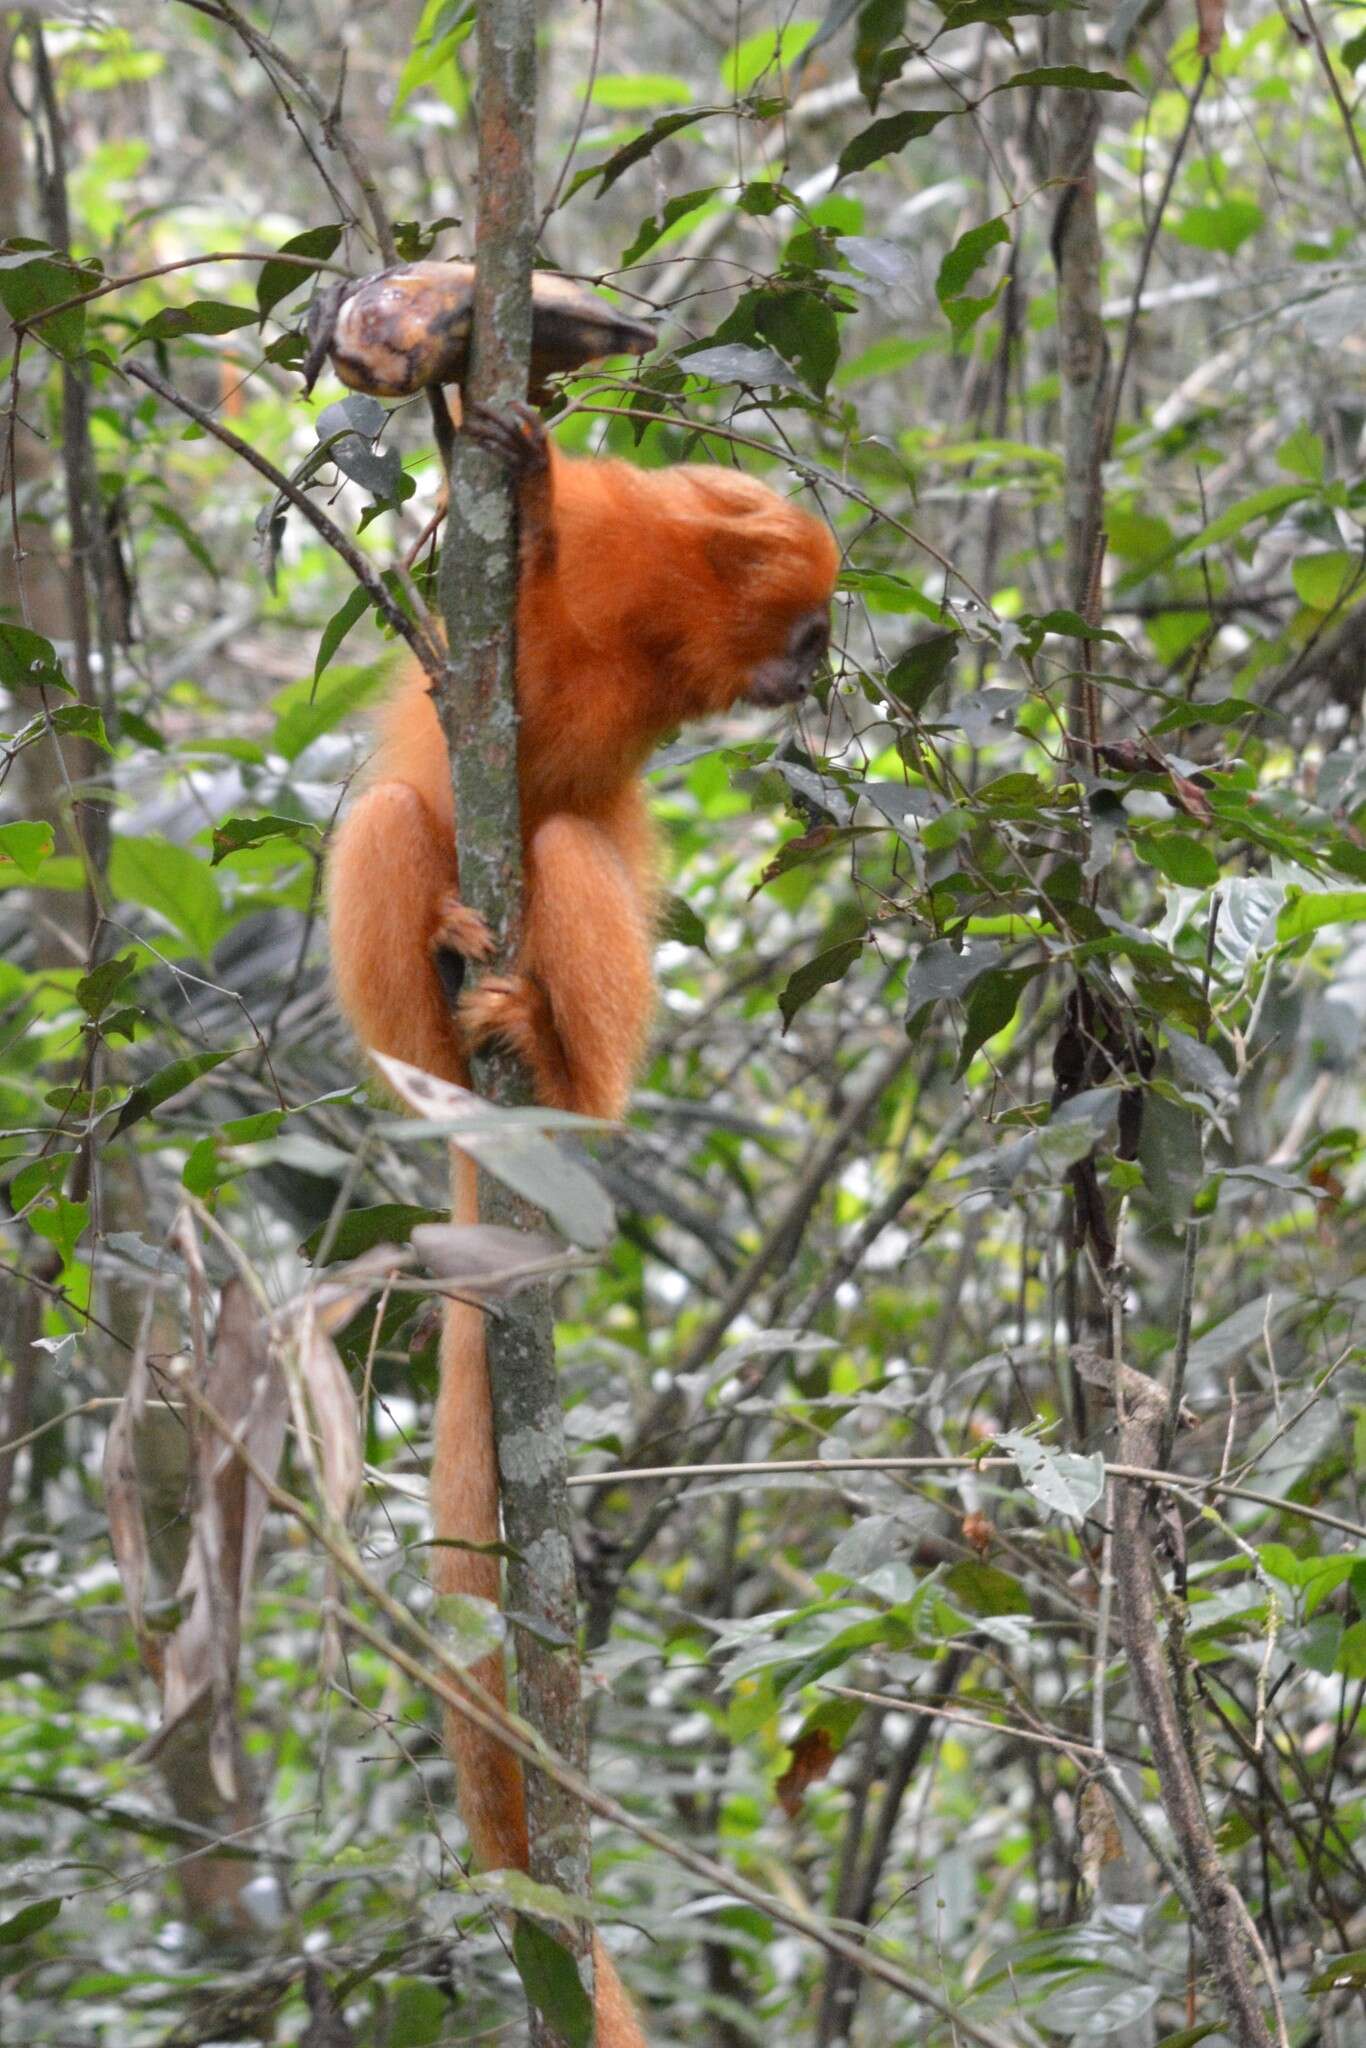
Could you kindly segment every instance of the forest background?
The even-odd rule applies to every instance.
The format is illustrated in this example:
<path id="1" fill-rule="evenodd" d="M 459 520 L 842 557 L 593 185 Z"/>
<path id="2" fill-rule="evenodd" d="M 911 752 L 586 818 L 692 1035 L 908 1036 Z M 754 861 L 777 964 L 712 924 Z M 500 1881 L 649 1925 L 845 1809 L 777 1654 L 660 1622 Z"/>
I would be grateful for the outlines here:
<path id="1" fill-rule="evenodd" d="M 560 5 L 542 9 L 537 151 L 542 259 L 659 321 L 656 351 L 568 382 L 551 407 L 568 451 L 744 465 L 828 518 L 844 551 L 831 675 L 796 719 L 742 712 L 661 752 L 649 775 L 670 869 L 655 1050 L 629 1127 L 528 1170 L 576 1268 L 554 1297 L 579 1544 L 595 1786 L 623 1811 L 595 1832 L 598 1920 L 660 2043 L 1351 2043 L 1366 2042 L 1366 1377 L 1361 1369 L 1366 605 L 1360 5 L 930 0 Z M 571 2039 L 579 2018 L 556 1944 L 513 1943 L 501 1907 L 527 1895 L 469 1874 L 412 1620 L 460 1658 L 486 1640 L 475 1617 L 431 1612 L 423 1493 L 435 1357 L 420 1268 L 364 1261 L 442 1214 L 441 1147 L 364 1085 L 325 982 L 322 855 L 395 652 L 377 607 L 429 590 L 437 467 L 427 406 L 302 388 L 304 310 L 322 280 L 472 248 L 475 142 L 470 8 L 187 3 L 0 15 L 0 301 L 8 318 L 0 588 L 0 1587 L 0 2032 L 36 2045 L 517 2040 L 529 1990 Z M 241 1408 L 252 1455 L 285 1489 L 224 1495 L 205 1404 Z M 575 1925 L 574 1901 L 540 1898 L 541 1927 Z M 257 1399 L 267 1310 L 277 1398 Z M 361 584 L 307 509 L 361 553 Z"/>

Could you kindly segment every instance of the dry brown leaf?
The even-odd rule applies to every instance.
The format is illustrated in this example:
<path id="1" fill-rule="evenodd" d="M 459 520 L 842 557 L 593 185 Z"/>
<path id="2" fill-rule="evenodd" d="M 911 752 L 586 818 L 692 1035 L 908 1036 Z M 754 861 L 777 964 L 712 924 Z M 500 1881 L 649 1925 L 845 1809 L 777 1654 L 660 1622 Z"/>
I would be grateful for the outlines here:
<path id="1" fill-rule="evenodd" d="M 829 1731 L 819 1726 L 799 1736 L 792 1746 L 790 1765 L 775 1784 L 775 1793 L 788 1818 L 795 1819 L 800 1812 L 806 1788 L 827 1776 L 835 1760 L 836 1750 Z"/>
<path id="2" fill-rule="evenodd" d="M 215 1787 L 226 1802 L 237 1798 L 240 1750 L 236 1713 L 237 1674 L 242 1612 L 251 1581 L 267 1503 L 264 1490 L 236 1453 L 240 1442 L 267 1473 L 275 1473 L 283 1447 L 285 1419 L 284 1385 L 270 1354 L 265 1320 L 245 1283 L 235 1277 L 223 1288 L 214 1339 L 208 1347 L 197 1344 L 194 1371 L 204 1400 L 232 1434 L 230 1442 L 191 1405 L 187 1418 L 192 1440 L 192 1524 L 189 1548 L 178 1592 L 183 1616 L 165 1647 L 162 1725 L 153 1747 L 160 1747 L 182 1722 L 207 1707 L 210 1717 L 208 1755 Z M 191 1262 L 192 1286 L 203 1277 Z"/>
<path id="3" fill-rule="evenodd" d="M 103 1462 L 103 1481 L 110 1538 L 131 1625 L 142 1661 L 160 1685 L 163 1677 L 164 1661 L 161 1641 L 146 1628 L 145 1610 L 149 1573 L 149 1554 L 136 1456 L 136 1439 L 143 1422 L 150 1383 L 145 1346 L 139 1342 L 123 1397 L 116 1409 L 107 1434 Z"/>
<path id="4" fill-rule="evenodd" d="M 412 1232 L 412 1246 L 433 1275 L 463 1294 L 490 1300 L 505 1299 L 533 1283 L 582 1266 L 586 1262 L 545 1233 L 520 1231 L 497 1224 L 419 1224 Z"/>
<path id="5" fill-rule="evenodd" d="M 1197 54 L 1204 58 L 1211 58 L 1218 54 L 1223 39 L 1226 9 L 1224 0 L 1196 0 L 1196 11 L 1198 26 Z"/>
<path id="6" fill-rule="evenodd" d="M 1124 1852 L 1122 1838 L 1109 1795 L 1098 1780 L 1091 1778 L 1082 1792 L 1080 1806 L 1081 1864 L 1083 1878 L 1093 1893 L 1097 1890 L 1103 1865 L 1121 1860 Z"/>

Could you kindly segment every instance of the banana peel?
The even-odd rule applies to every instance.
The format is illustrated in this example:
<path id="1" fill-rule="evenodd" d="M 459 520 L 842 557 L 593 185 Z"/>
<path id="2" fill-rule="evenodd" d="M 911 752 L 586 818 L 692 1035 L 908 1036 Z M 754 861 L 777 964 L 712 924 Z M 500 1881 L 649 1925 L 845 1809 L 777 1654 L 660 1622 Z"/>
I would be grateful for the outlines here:
<path id="1" fill-rule="evenodd" d="M 310 391 L 326 360 L 347 387 L 378 397 L 401 399 L 433 386 L 463 384 L 467 373 L 474 297 L 475 268 L 468 263 L 425 260 L 402 265 L 321 291 L 309 311 L 305 388 Z M 580 284 L 555 272 L 535 271 L 532 278 L 531 396 L 538 401 L 546 395 L 547 380 L 610 354 L 642 354 L 657 341 L 654 328 L 601 299 Z"/>

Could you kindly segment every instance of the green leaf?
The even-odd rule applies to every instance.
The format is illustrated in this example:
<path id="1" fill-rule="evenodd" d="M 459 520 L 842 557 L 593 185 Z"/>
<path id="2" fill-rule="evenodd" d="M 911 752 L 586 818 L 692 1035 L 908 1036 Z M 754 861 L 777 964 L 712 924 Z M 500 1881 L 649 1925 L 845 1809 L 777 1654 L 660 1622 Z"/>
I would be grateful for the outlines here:
<path id="1" fill-rule="evenodd" d="M 44 821 L 17 821 L 11 824 L 0 825 L 0 863 L 14 864 L 29 880 L 35 876 L 43 862 L 53 852 L 54 842 L 52 827 Z"/>
<path id="2" fill-rule="evenodd" d="M 669 199 L 659 213 L 642 221 L 632 242 L 621 258 L 621 269 L 629 269 L 664 235 L 679 221 L 697 211 L 714 197 L 718 187 L 708 186 Z"/>
<path id="3" fill-rule="evenodd" d="M 398 1979 L 389 1988 L 384 2039 L 403 2048 L 433 2048 L 444 2039 L 450 2008 L 446 1992 L 436 1984 L 418 1979 Z"/>
<path id="4" fill-rule="evenodd" d="M 1014 1017 L 1022 991 L 1041 969 L 1035 966 L 1022 969 L 992 969 L 975 983 L 967 1003 L 964 1034 L 955 1071 L 955 1078 L 960 1078 L 981 1046 L 1008 1026 Z"/>
<path id="5" fill-rule="evenodd" d="M 153 910 L 184 937 L 197 955 L 207 960 L 224 928 L 224 910 L 210 866 L 186 848 L 157 837 L 116 834 L 112 842 L 109 864 L 110 883 L 118 897 Z"/>
<path id="6" fill-rule="evenodd" d="M 1212 521 L 1199 534 L 1181 544 L 1178 553 L 1185 554 L 1202 550 L 1239 533 L 1254 520 L 1282 510 L 1291 505 L 1302 501 L 1311 494 L 1303 485 L 1286 484 L 1269 486 L 1232 506 Z"/>
<path id="7" fill-rule="evenodd" d="M 1010 234 L 1003 218 L 997 217 L 966 231 L 942 260 L 936 283 L 936 296 L 952 327 L 956 339 L 960 339 L 995 302 L 1005 282 L 1004 276 L 993 291 L 982 297 L 968 297 L 963 289 L 993 248 L 1010 240 Z"/>
<path id="8" fill-rule="evenodd" d="M 937 685 L 950 673 L 961 635 L 954 630 L 929 635 L 918 642 L 897 659 L 885 677 L 885 687 L 888 693 L 914 713 L 921 712 Z"/>
<path id="9" fill-rule="evenodd" d="M 138 962 L 134 956 L 125 954 L 105 961 L 79 980 L 76 986 L 77 1001 L 93 1021 L 99 1018 L 115 998 L 120 995 L 129 979 L 136 971 Z"/>
<path id="10" fill-rule="evenodd" d="M 1332 891 L 1316 892 L 1292 887 L 1287 892 L 1286 901 L 1277 917 L 1276 934 L 1278 942 L 1292 941 L 1328 925 L 1357 922 L 1366 918 L 1366 890 Z"/>
<path id="11" fill-rule="evenodd" d="M 574 178 L 565 196 L 569 198 L 583 185 L 596 177 L 599 181 L 598 197 L 604 195 L 629 168 L 648 157 L 660 143 L 679 131 L 702 120 L 734 111 L 730 108 L 700 106 L 662 116 L 639 135 L 601 162 L 587 167 Z"/>
<path id="12" fill-rule="evenodd" d="M 84 344 L 86 307 L 82 304 L 47 320 L 41 318 L 45 308 L 54 307 L 100 284 L 102 272 L 97 268 L 88 271 L 44 255 L 16 254 L 0 260 L 0 301 L 14 322 L 36 322 L 35 331 L 44 343 L 65 358 L 78 354 Z"/>
<path id="13" fill-rule="evenodd" d="M 993 247 L 1009 241 L 1009 231 L 1002 217 L 996 217 L 966 231 L 942 260 L 936 283 L 936 294 L 942 304 L 948 299 L 958 296 Z"/>
<path id="14" fill-rule="evenodd" d="M 39 1932 L 58 1917 L 63 1901 L 58 1897 L 34 1901 L 0 1923 L 0 1946 L 15 1946 Z"/>
<path id="15" fill-rule="evenodd" d="M 836 182 L 899 152 L 912 141 L 930 133 L 951 114 L 945 112 L 909 111 L 881 118 L 859 133 L 846 145 L 839 158 Z"/>
<path id="16" fill-rule="evenodd" d="M 943 1584 L 956 1603 L 972 1613 L 983 1615 L 1028 1614 L 1030 1610 L 1028 1595 L 1017 1577 L 978 1559 L 965 1559 L 953 1566 L 944 1577 Z"/>
<path id="17" fill-rule="evenodd" d="M 592 104 L 616 111 L 641 111 L 659 105 L 689 106 L 693 99 L 693 90 L 687 80 L 671 74 L 638 73 L 634 74 L 602 74 L 595 79 L 590 96 Z"/>
<path id="18" fill-rule="evenodd" d="M 454 54 L 474 28 L 475 0 L 427 0 L 410 55 L 401 72 L 390 117 L 395 120 L 412 94 L 422 85 L 430 85 L 460 118 L 468 109 L 468 94 Z"/>
<path id="19" fill-rule="evenodd" d="M 147 340 L 165 341 L 188 335 L 221 335 L 255 323 L 257 315 L 254 309 L 213 301 L 195 301 L 185 306 L 164 308 L 143 324 L 126 346 L 130 349 Z"/>
<path id="20" fill-rule="evenodd" d="M 1123 635 L 1113 630 L 1092 625 L 1073 610 L 1055 609 L 1037 617 L 1023 613 L 1016 622 L 1023 627 L 1038 628 L 1043 633 L 1083 640 L 1106 641 L 1123 646 L 1127 644 Z"/>
<path id="21" fill-rule="evenodd" d="M 79 704 L 61 705 L 51 712 L 51 723 L 54 731 L 78 736 L 89 741 L 108 754 L 113 751 L 101 714 L 93 705 Z M 132 714 L 124 710 L 120 715 L 122 730 L 134 737 L 138 736 L 138 728 L 141 722 Z"/>
<path id="22" fill-rule="evenodd" d="M 380 1244 L 406 1244 L 413 1229 L 421 1224 L 448 1222 L 449 1210 L 401 1203 L 382 1203 L 348 1212 L 336 1226 L 321 1225 L 306 1238 L 300 1247 L 301 1255 L 315 1261 L 325 1238 L 328 1244 L 327 1264 L 357 1257 Z"/>
<path id="23" fill-rule="evenodd" d="M 273 839 L 284 839 L 297 842 L 321 842 L 320 828 L 311 821 L 268 814 L 254 817 L 236 816 L 227 819 L 213 829 L 211 866 L 215 866 L 232 853 L 263 844 Z"/>
<path id="24" fill-rule="evenodd" d="M 1110 72 L 1090 70 L 1080 65 L 1034 67 L 1017 73 L 994 88 L 994 93 L 1005 90 L 1036 87 L 1110 93 L 1134 93 L 1138 89 L 1129 82 Z"/>
<path id="25" fill-rule="evenodd" d="M 149 1115 L 204 1074 L 213 1070 L 236 1055 L 239 1048 L 224 1051 L 199 1053 L 170 1063 L 149 1080 L 132 1091 L 120 1110 L 115 1126 L 115 1135 L 120 1134 L 132 1124 Z"/>
<path id="26" fill-rule="evenodd" d="M 721 80 L 729 90 L 739 96 L 746 94 L 772 65 L 785 70 L 803 50 L 816 34 L 819 24 L 811 20 L 789 21 L 781 30 L 767 28 L 747 37 L 725 56 L 721 65 Z"/>
<path id="27" fill-rule="evenodd" d="M 1164 223 L 1177 238 L 1188 245 L 1206 250 L 1233 253 L 1264 224 L 1262 208 L 1250 199 L 1231 197 L 1214 204 L 1192 206 L 1176 219 Z"/>
<path id="28" fill-rule="evenodd" d="M 1344 67 L 1353 72 L 1366 62 L 1366 30 L 1362 30 L 1343 44 L 1339 55 Z"/>
<path id="29" fill-rule="evenodd" d="M 274 306 L 300 286 L 312 284 L 318 274 L 304 265 L 273 260 L 262 265 L 257 284 L 257 304 L 259 316 L 264 319 Z M 326 260 L 332 256 L 341 241 L 342 229 L 339 224 L 327 224 L 305 230 L 281 244 L 281 254 Z"/>
<path id="30" fill-rule="evenodd" d="M 1298 426 L 1277 450 L 1276 459 L 1280 466 L 1312 483 L 1322 484 L 1325 474 L 1325 446 L 1322 438 L 1302 423 Z"/>
<path id="31" fill-rule="evenodd" d="M 1326 1992 L 1338 1989 L 1366 1988 L 1366 1948 L 1334 1954 L 1327 1958 L 1310 1979 L 1307 1988 L 1312 1993 Z"/>
<path id="32" fill-rule="evenodd" d="M 69 1169 L 75 1155 L 69 1152 L 57 1152 L 29 1161 L 15 1173 L 11 1182 L 9 1192 L 12 1209 L 16 1213 L 26 1208 L 30 1203 L 59 1186 Z"/>
<path id="33" fill-rule="evenodd" d="M 822 988 L 842 978 L 862 953 L 862 940 L 850 940 L 829 948 L 795 970 L 778 996 L 785 1032 L 799 1011 Z"/>
<path id="34" fill-rule="evenodd" d="M 1334 1668 L 1353 1683 L 1366 1678 L 1366 1620 L 1354 1622 L 1344 1630 Z"/>
<path id="35" fill-rule="evenodd" d="M 1303 604 L 1316 611 L 1329 612 L 1355 594 L 1366 596 L 1366 564 L 1360 554 L 1342 549 L 1301 555 L 1292 563 L 1291 574 L 1295 589 Z"/>
<path id="36" fill-rule="evenodd" d="M 74 696 L 76 692 L 62 670 L 51 641 L 25 627 L 0 621 L 0 684 L 8 689 L 43 688 Z"/>
<path id="37" fill-rule="evenodd" d="M 1219 881 L 1221 872 L 1217 859 L 1206 845 L 1185 833 L 1175 831 L 1159 833 L 1133 833 L 1132 838 L 1134 847 L 1140 858 L 1174 884 L 1195 889 L 1211 888 Z"/>
<path id="38" fill-rule="evenodd" d="M 663 899 L 658 929 L 659 943 L 669 942 L 706 949 L 707 932 L 705 923 L 688 901 L 677 894 L 669 893 Z"/>
<path id="39" fill-rule="evenodd" d="M 572 2048 L 590 2048 L 593 2034 L 593 2008 L 578 1974 L 573 1952 L 536 1922 L 521 1916 L 515 1923 L 512 1944 L 513 1960 L 529 2000 Z"/>
<path id="40" fill-rule="evenodd" d="M 839 349 L 838 323 L 834 308 L 814 290 L 759 293 L 754 320 L 758 331 L 786 361 L 794 363 L 817 394 L 823 393 L 838 363 Z"/>
<path id="41" fill-rule="evenodd" d="M 79 1241 L 89 1222 L 90 1206 L 88 1202 L 73 1202 L 57 1191 L 50 1200 L 31 1209 L 27 1220 L 34 1231 L 56 1247 L 64 1265 L 69 1264 Z"/>
<path id="42" fill-rule="evenodd" d="M 352 711 L 376 693 L 391 672 L 391 663 L 384 661 L 364 666 L 339 669 L 320 683 L 308 677 L 279 692 L 272 703 L 277 716 L 271 745 L 289 761 L 295 760 L 316 738 L 338 726 Z"/>
<path id="43" fill-rule="evenodd" d="M 313 664 L 313 683 L 326 670 L 336 652 L 358 619 L 364 617 L 372 597 L 362 584 L 357 584 L 345 601 L 336 608 L 317 642 L 317 658 Z"/>

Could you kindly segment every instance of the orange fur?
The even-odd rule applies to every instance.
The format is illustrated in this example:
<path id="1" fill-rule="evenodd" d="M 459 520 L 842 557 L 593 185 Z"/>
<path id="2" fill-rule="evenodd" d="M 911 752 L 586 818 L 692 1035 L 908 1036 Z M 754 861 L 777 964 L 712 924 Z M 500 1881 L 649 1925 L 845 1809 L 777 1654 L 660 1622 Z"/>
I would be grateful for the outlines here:
<path id="1" fill-rule="evenodd" d="M 520 434 L 520 572 L 517 635 L 520 787 L 525 866 L 524 932 L 516 972 L 467 984 L 453 1015 L 434 963 L 443 951 L 477 963 L 489 950 L 483 922 L 458 900 L 453 804 L 446 753 L 425 677 L 410 667 L 381 716 L 378 754 L 331 852 L 329 892 L 333 971 L 340 1002 L 364 1045 L 465 1084 L 468 1052 L 496 1037 L 515 1046 L 545 1104 L 612 1119 L 621 1115 L 645 1046 L 652 1004 L 650 946 L 656 891 L 654 840 L 637 777 L 655 744 L 678 724 L 726 709 L 741 696 L 769 704 L 796 696 L 819 656 L 838 554 L 828 529 L 751 477 L 691 466 L 648 472 L 618 461 L 574 461 L 558 454 L 525 410 L 500 428 L 502 451 Z M 451 1544 L 493 1544 L 500 1533 L 490 1397 L 479 1313 L 453 1304 L 445 1322 L 432 1482 L 437 1588 L 498 1600 L 497 1561 Z M 446 1724 L 462 1813 L 478 1860 L 487 1867 L 525 1867 L 527 1848 L 520 1768 L 509 1754 L 452 1712 Z M 638 2022 L 601 1944 L 595 1946 L 598 2048 L 644 2048 Z M 456 1164 L 456 1218 L 475 1217 L 472 1171 Z M 472 1675 L 501 1699 L 505 1672 L 495 1656 Z"/>

